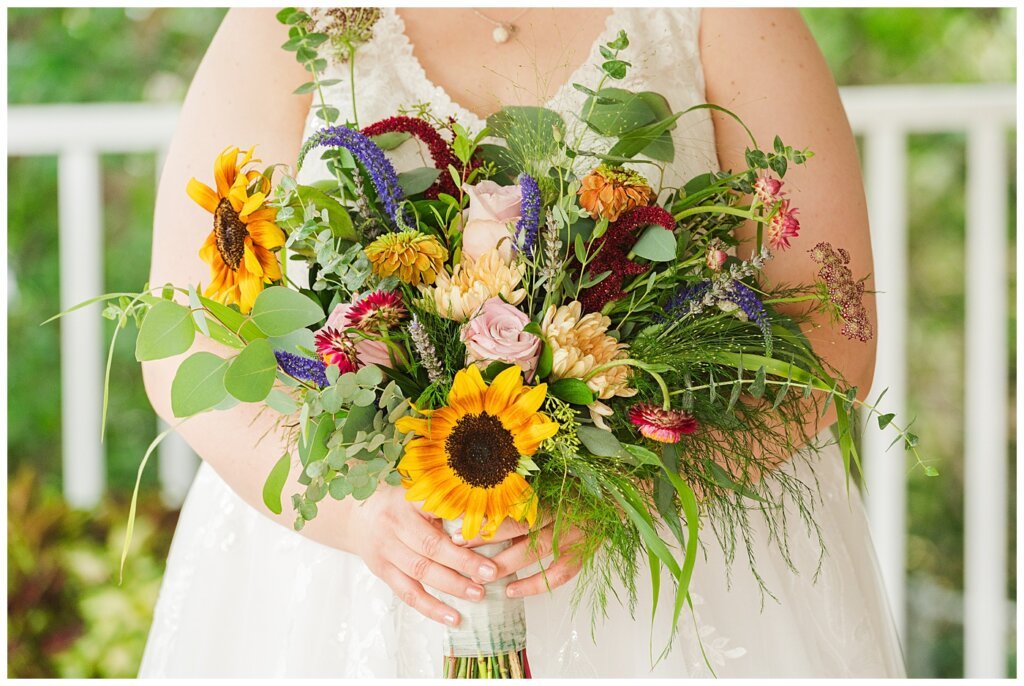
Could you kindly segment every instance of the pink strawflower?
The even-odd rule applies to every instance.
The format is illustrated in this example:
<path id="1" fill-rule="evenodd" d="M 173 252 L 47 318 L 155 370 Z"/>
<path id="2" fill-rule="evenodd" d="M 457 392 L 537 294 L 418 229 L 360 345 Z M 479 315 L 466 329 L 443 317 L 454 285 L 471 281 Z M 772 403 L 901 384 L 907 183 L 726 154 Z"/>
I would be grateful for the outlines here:
<path id="1" fill-rule="evenodd" d="M 789 200 L 782 200 L 778 209 L 768 223 L 766 236 L 768 243 L 773 250 L 781 250 L 790 248 L 789 239 L 798 237 L 800 226 L 799 222 L 796 218 L 797 208 L 790 208 Z"/>
<path id="2" fill-rule="evenodd" d="M 327 364 L 337 364 L 343 373 L 371 364 L 390 367 L 391 363 L 387 345 L 382 341 L 369 339 L 355 332 L 345 330 L 358 328 L 352 320 L 351 313 L 360 303 L 352 304 L 342 303 L 337 305 L 328 318 L 324 328 L 317 332 L 316 340 L 318 351 Z M 349 369 L 341 362 L 347 358 L 354 368 Z M 379 334 L 379 329 L 368 329 L 367 333 Z M 364 314 L 371 311 L 367 309 Z"/>
<path id="3" fill-rule="evenodd" d="M 638 427 L 642 435 L 652 440 L 664 443 L 678 443 L 683 435 L 694 433 L 698 427 L 698 423 L 696 419 L 686 412 L 677 410 L 666 410 L 659 406 L 649 403 L 637 403 L 631 407 L 628 414 L 631 422 Z"/>
<path id="4" fill-rule="evenodd" d="M 783 183 L 780 179 L 777 179 L 768 175 L 762 175 L 755 181 L 754 186 L 756 196 L 761 203 L 766 206 L 772 206 L 782 198 L 784 194 L 781 190 Z"/>
<path id="5" fill-rule="evenodd" d="M 724 265 L 728 256 L 726 251 L 724 250 L 725 246 L 720 240 L 714 239 L 709 243 L 706 258 L 706 263 L 709 269 L 718 272 Z"/>
<path id="6" fill-rule="evenodd" d="M 394 291 L 376 291 L 364 297 L 355 303 L 347 312 L 347 319 L 352 327 L 369 332 L 377 332 L 382 329 L 390 329 L 407 316 L 407 311 L 398 292 Z"/>
<path id="7" fill-rule="evenodd" d="M 314 339 L 317 350 L 325 364 L 337 366 L 342 374 L 356 371 L 359 367 L 356 351 L 352 339 L 333 327 L 327 326 L 317 332 Z"/>

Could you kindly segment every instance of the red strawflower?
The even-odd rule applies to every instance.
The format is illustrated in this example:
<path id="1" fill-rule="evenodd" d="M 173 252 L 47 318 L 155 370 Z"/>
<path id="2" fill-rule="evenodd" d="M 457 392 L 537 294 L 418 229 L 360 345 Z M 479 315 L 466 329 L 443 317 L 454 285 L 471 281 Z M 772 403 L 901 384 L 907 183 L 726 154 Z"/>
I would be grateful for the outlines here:
<path id="1" fill-rule="evenodd" d="M 594 277 L 610 270 L 609 275 L 596 285 L 583 291 L 579 298 L 584 313 L 599 312 L 607 303 L 626 297 L 622 289 L 626 279 L 647 272 L 651 265 L 635 263 L 627 257 L 638 238 L 637 231 L 651 224 L 657 224 L 671 231 L 675 228 L 674 217 L 660 206 L 641 206 L 627 211 L 616 221 L 609 224 L 607 231 L 592 247 L 598 253 L 587 266 L 588 274 Z"/>
<path id="2" fill-rule="evenodd" d="M 314 339 L 317 351 L 326 365 L 336 365 L 342 374 L 356 371 L 359 367 L 355 348 L 352 340 L 342 332 L 332 327 L 325 327 L 316 334 Z"/>
<path id="3" fill-rule="evenodd" d="M 397 291 L 376 291 L 362 298 L 349 309 L 346 316 L 352 327 L 365 331 L 372 332 L 391 328 L 407 316 L 407 311 Z"/>
<path id="4" fill-rule="evenodd" d="M 454 182 L 447 170 L 450 164 L 459 170 L 461 164 L 453 152 L 448 142 L 426 121 L 418 118 L 405 116 L 394 116 L 376 122 L 362 129 L 361 133 L 367 136 L 374 136 L 393 132 L 408 133 L 418 138 L 428 147 L 434 166 L 442 172 L 432 186 L 425 191 L 425 197 L 436 198 L 441 191 L 454 196 L 458 193 Z"/>
<path id="5" fill-rule="evenodd" d="M 772 249 L 781 250 L 790 248 L 789 238 L 797 238 L 801 226 L 795 216 L 799 209 L 794 208 L 790 209 L 789 200 L 783 200 L 779 208 L 769 221 L 767 228 L 767 240 Z"/>
<path id="6" fill-rule="evenodd" d="M 639 428 L 641 434 L 652 440 L 664 443 L 676 443 L 680 441 L 682 436 L 694 433 L 698 427 L 698 422 L 693 416 L 686 412 L 677 410 L 666 410 L 659 406 L 649 403 L 637 403 L 630 408 L 628 413 L 630 421 Z"/>

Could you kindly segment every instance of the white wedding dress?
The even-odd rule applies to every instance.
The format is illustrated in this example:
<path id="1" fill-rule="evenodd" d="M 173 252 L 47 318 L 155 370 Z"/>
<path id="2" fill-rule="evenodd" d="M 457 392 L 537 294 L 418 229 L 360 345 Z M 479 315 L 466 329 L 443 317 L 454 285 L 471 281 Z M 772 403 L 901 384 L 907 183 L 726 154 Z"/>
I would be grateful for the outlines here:
<path id="1" fill-rule="evenodd" d="M 635 619 L 612 599 L 592 638 L 589 610 L 584 607 L 573 617 L 569 601 L 573 584 L 526 600 L 529 662 L 536 677 L 709 677 L 708 662 L 718 677 L 903 677 L 903 660 L 883 590 L 862 504 L 855 488 L 847 495 L 839 452 L 833 445 L 812 458 L 823 498 L 816 511 L 827 553 L 818 580 L 812 580 L 820 552 L 818 541 L 798 526 L 791 527 L 788 546 L 799 575 L 789 570 L 763 524 L 755 523 L 757 568 L 776 600 L 763 598 L 740 543 L 729 584 L 726 563 L 710 526 L 701 528 L 708 559 L 699 558 L 692 582 L 693 614 L 685 611 L 672 652 L 652 669 L 650 654 L 662 648 L 671 615 L 671 588 L 664 588 L 651 642 L 651 589 L 645 566 L 640 575 Z M 405 607 L 358 557 L 317 544 L 275 523 L 242 501 L 208 465 L 202 464 L 182 510 L 139 676 L 264 677 L 359 677 L 440 676 L 442 628 Z M 698 43 L 699 9 L 616 9 L 583 65 L 547 106 L 569 116 L 580 109 L 582 94 L 571 87 L 572 80 L 594 86 L 599 46 L 625 28 L 631 41 L 627 59 L 634 65 L 622 87 L 663 93 L 676 111 L 704 101 L 704 83 Z M 395 113 L 398 107 L 429 101 L 436 116 L 453 116 L 473 131 L 484 123 L 427 80 L 395 11 L 386 8 L 370 42 L 361 48 L 356 61 L 359 117 L 362 126 Z M 663 184 L 676 187 L 697 174 L 717 169 L 713 126 L 705 109 L 685 115 L 673 133 L 677 154 Z M 347 67 L 332 75 L 342 81 L 328 90 L 328 98 L 345 119 L 351 115 Z M 328 175 L 314 153 L 299 178 L 308 182 Z M 430 161 L 391 155 L 399 169 L 421 166 Z M 797 459 L 785 468 L 801 472 L 809 466 Z M 310 114 L 306 135 L 320 123 Z"/>

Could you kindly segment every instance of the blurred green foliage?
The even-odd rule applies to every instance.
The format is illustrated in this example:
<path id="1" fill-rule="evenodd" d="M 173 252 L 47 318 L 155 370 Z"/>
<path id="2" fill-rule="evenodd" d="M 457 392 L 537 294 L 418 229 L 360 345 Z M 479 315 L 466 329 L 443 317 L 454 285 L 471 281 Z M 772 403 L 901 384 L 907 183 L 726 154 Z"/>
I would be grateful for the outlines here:
<path id="1" fill-rule="evenodd" d="M 131 327 L 121 334 L 114 360 L 108 443 L 108 477 L 113 497 L 97 514 L 73 513 L 60 504 L 60 397 L 57 371 L 59 323 L 38 327 L 39 320 L 59 310 L 55 158 L 8 159 L 8 267 L 14 286 L 9 297 L 8 471 L 31 467 L 39 483 L 11 482 L 12 495 L 26 490 L 47 515 L 14 510 L 14 495 L 9 496 L 9 676 L 131 676 L 136 669 L 173 520 L 156 502 L 153 469 L 144 480 L 144 504 L 155 535 L 138 537 L 140 549 L 124 590 L 112 586 L 112 549 L 125 516 L 116 504 L 130 488 L 141 456 L 155 432 L 155 417 L 144 394 Z M 913 587 L 958 593 L 963 585 L 963 488 L 964 142 L 962 134 L 913 136 L 909 143 L 910 234 L 909 407 L 926 452 L 938 462 L 943 476 L 926 480 L 917 469 L 910 475 L 908 565 Z M 117 101 L 179 101 L 222 17 L 224 9 L 170 8 L 76 8 L 8 9 L 8 100 L 10 104 Z M 802 9 L 840 85 L 897 83 L 1014 82 L 1017 19 L 1013 8 L 875 8 Z M 156 163 L 152 154 L 104 157 L 105 290 L 136 290 L 147 278 Z M 907 658 L 914 676 L 962 676 L 962 628 L 954 617 L 926 617 L 919 602 L 910 606 Z M 1011 359 L 1010 437 L 1007 455 L 1015 483 L 1015 408 L 1012 398 L 1016 359 Z M 1015 506 L 1011 488 L 1010 597 L 1015 597 Z M 92 618 L 111 611 L 130 626 L 117 630 Z M 1009 290 L 1010 351 L 1015 350 L 1014 280 Z M 1013 220 L 1007 227 L 1012 247 L 1003 258 L 1015 276 Z M 1014 204 L 1016 179 L 1011 168 L 1006 189 Z M 76 559 L 84 564 L 95 573 L 75 571 Z M 92 552 L 64 555 L 77 545 Z M 38 576 L 42 591 L 27 584 Z"/>

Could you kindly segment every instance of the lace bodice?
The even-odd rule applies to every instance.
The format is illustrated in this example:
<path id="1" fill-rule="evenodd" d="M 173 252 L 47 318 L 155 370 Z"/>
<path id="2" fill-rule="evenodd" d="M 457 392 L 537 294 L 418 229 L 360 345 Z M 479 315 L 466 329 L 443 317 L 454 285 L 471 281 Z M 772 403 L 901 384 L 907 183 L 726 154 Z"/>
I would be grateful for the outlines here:
<path id="1" fill-rule="evenodd" d="M 594 40 L 583 63 L 544 106 L 560 113 L 570 127 L 587 96 L 571 86 L 574 81 L 593 88 L 599 80 L 600 45 L 613 39 L 620 29 L 627 31 L 631 43 L 624 56 L 633 65 L 624 79 L 611 85 L 635 91 L 650 90 L 664 95 L 675 112 L 704 102 L 704 80 L 697 39 L 700 22 L 699 8 L 612 9 L 599 36 Z M 429 102 L 432 114 L 442 119 L 453 117 L 471 131 L 480 131 L 486 122 L 451 98 L 444 89 L 431 82 L 414 52 L 402 19 L 393 8 L 384 8 L 370 41 L 360 47 L 355 59 L 356 106 L 361 127 L 396 114 L 399 108 Z M 676 155 L 657 185 L 664 187 L 677 187 L 698 174 L 718 169 L 713 127 L 708 110 L 698 110 L 685 114 L 672 132 Z M 331 64 L 326 77 L 338 81 L 323 92 L 326 102 L 340 111 L 342 121 L 353 119 L 348 64 Z M 399 171 L 430 164 L 428 152 L 414 138 L 388 154 Z M 299 174 L 302 183 L 330 177 L 322 161 L 312 154 Z M 304 138 L 324 125 L 312 110 L 306 122 Z M 652 167 L 643 165 L 636 168 L 649 174 Z"/>

